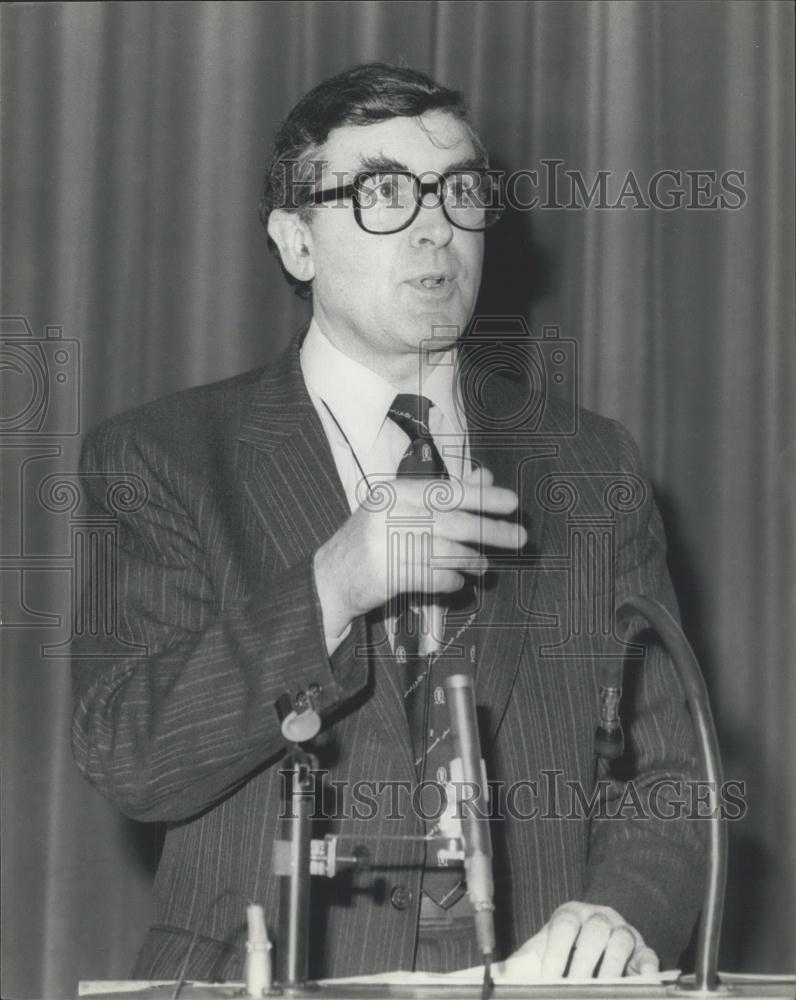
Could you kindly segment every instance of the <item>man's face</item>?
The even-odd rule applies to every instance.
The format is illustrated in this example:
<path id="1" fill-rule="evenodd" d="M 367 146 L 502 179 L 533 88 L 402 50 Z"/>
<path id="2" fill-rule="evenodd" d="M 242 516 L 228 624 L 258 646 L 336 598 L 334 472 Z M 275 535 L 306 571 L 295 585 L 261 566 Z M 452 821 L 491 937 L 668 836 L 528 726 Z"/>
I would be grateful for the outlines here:
<path id="1" fill-rule="evenodd" d="M 357 224 L 350 202 L 333 202 L 314 208 L 309 225 L 308 251 L 314 271 L 313 286 L 314 313 L 323 331 L 345 353 L 387 375 L 407 370 L 407 362 L 416 366 L 418 347 L 432 336 L 434 327 L 452 327 L 460 334 L 471 317 L 480 283 L 483 254 L 483 233 L 457 229 L 447 220 L 441 207 L 422 207 L 410 227 L 393 234 L 370 234 Z M 429 171 L 439 174 L 472 163 L 477 153 L 464 122 L 445 112 L 435 111 L 418 118 L 396 118 L 366 126 L 343 126 L 332 131 L 318 158 L 324 161 L 322 189 L 353 181 L 355 175 L 383 163 L 387 169 L 406 169 L 419 176 Z"/>

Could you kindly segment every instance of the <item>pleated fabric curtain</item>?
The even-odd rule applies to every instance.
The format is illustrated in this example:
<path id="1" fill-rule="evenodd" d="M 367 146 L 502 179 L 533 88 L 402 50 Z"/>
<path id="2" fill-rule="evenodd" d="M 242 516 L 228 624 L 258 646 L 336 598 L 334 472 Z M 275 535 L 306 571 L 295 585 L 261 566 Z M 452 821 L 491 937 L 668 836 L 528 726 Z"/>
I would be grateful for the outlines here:
<path id="1" fill-rule="evenodd" d="M 3 995 L 18 997 L 74 995 L 78 978 L 125 978 L 149 918 L 149 889 L 160 832 L 128 821 L 81 780 L 69 752 L 70 687 L 67 662 L 49 650 L 69 638 L 68 526 L 63 511 L 42 501 L 38 486 L 46 476 L 74 472 L 81 431 L 107 416 L 170 392 L 254 367 L 279 352 L 306 314 L 269 257 L 256 213 L 262 169 L 276 124 L 303 92 L 328 74 L 364 60 L 405 61 L 467 92 L 475 121 L 498 167 L 544 172 L 546 160 L 591 182 L 606 170 L 613 192 L 630 171 L 644 185 L 658 171 L 742 171 L 745 205 L 725 210 L 645 207 L 544 209 L 515 213 L 491 239 L 481 310 L 524 316 L 534 333 L 551 324 L 576 343 L 581 403 L 625 423 L 638 441 L 665 516 L 673 572 L 687 630 L 701 658 L 717 715 L 728 777 L 744 782 L 748 814 L 730 827 L 731 862 L 722 965 L 735 970 L 787 971 L 793 964 L 794 684 L 789 641 L 788 509 L 793 497 L 793 7 L 787 2 L 654 2 L 152 3 L 2 5 L 2 315 L 26 318 L 35 336 L 57 326 L 83 366 L 76 398 L 53 393 L 44 434 L 6 437 L 3 562 Z M 4 333 L 19 331 L 19 319 L 4 320 Z"/>

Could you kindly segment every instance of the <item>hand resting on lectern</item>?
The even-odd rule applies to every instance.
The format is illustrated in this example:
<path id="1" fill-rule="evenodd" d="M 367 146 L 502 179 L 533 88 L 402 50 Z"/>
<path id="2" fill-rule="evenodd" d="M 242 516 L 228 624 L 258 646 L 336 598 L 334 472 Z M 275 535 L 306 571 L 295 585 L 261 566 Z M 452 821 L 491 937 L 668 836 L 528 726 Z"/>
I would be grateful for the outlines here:
<path id="1" fill-rule="evenodd" d="M 645 944 L 639 932 L 626 923 L 617 911 L 609 907 L 575 901 L 570 901 L 558 908 L 544 927 L 506 960 L 495 967 L 495 973 L 516 980 L 547 980 L 559 977 L 604 979 L 635 974 L 653 974 L 659 972 L 659 960 L 655 952 Z"/>

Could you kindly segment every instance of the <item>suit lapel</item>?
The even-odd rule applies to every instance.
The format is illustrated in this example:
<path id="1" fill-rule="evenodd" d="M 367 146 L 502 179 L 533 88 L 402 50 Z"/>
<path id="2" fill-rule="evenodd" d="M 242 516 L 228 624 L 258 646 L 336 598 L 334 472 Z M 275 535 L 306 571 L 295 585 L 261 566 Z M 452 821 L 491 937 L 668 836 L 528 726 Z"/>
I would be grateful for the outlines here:
<path id="1" fill-rule="evenodd" d="M 474 625 L 478 655 L 476 674 L 476 702 L 488 712 L 487 726 L 490 738 L 494 737 L 501 721 L 516 678 L 532 612 L 528 611 L 538 580 L 539 573 L 528 566 L 528 558 L 541 552 L 544 521 L 541 512 L 533 501 L 535 487 L 558 448 L 542 438 L 535 441 L 521 428 L 511 426 L 505 415 L 522 413 L 527 402 L 528 388 L 504 378 L 492 378 L 491 392 L 481 397 L 478 412 L 468 411 L 471 456 L 474 462 L 492 471 L 496 484 L 513 490 L 521 497 L 518 517 L 528 530 L 529 541 L 521 553 L 496 553 L 490 557 L 493 567 L 483 580 L 478 615 Z"/>
<path id="2" fill-rule="evenodd" d="M 370 627 L 366 630 L 371 643 L 373 668 L 373 688 L 372 705 L 389 745 L 396 750 L 400 762 L 401 776 L 405 779 L 414 780 L 416 774 L 410 729 L 398 666 L 392 654 L 382 610 L 368 616 Z"/>
<path id="3" fill-rule="evenodd" d="M 254 548 L 277 553 L 283 571 L 310 555 L 336 531 L 351 513 L 323 427 L 304 384 L 299 355 L 301 337 L 297 337 L 288 350 L 264 374 L 240 423 L 239 442 L 244 454 L 243 490 L 256 516 L 256 530 L 248 540 Z M 390 656 L 382 615 L 374 614 L 356 620 L 345 643 L 354 643 L 355 655 L 367 655 L 371 662 L 371 705 L 390 748 L 398 748 L 407 775 L 415 775 L 403 696 Z"/>
<path id="4" fill-rule="evenodd" d="M 299 360 L 300 339 L 296 339 L 287 352 L 264 374 L 242 419 L 239 440 L 246 453 L 244 490 L 256 513 L 265 544 L 279 555 L 286 569 L 311 553 L 340 527 L 350 512 L 322 426 L 305 387 Z"/>

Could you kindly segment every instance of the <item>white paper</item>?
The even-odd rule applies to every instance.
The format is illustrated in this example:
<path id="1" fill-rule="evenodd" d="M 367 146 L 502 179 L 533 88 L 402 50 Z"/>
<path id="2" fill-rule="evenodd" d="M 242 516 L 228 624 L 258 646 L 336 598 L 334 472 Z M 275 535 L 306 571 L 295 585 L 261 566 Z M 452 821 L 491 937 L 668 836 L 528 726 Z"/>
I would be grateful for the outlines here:
<path id="1" fill-rule="evenodd" d="M 450 973 L 413 972 L 400 970 L 392 972 L 322 981 L 324 983 L 337 985 L 358 984 L 410 985 L 414 986 L 441 985 L 447 982 L 457 982 L 478 985 L 483 981 L 483 965 Z M 602 979 L 569 977 L 565 978 L 520 978 L 514 973 L 505 971 L 502 963 L 496 963 L 492 968 L 492 979 L 495 984 L 510 986 L 571 983 L 591 983 L 603 985 L 613 985 L 620 984 L 657 985 L 676 980 L 680 974 L 680 970 L 674 969 L 653 974 L 635 975 Z"/>

